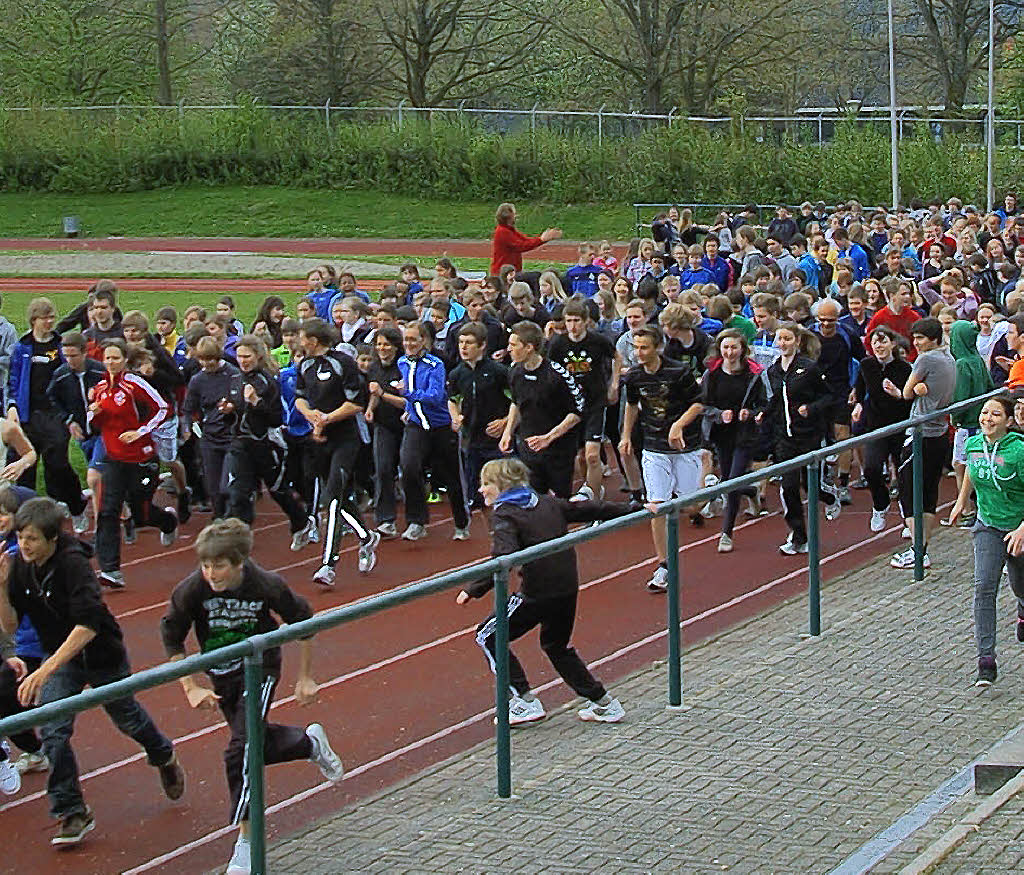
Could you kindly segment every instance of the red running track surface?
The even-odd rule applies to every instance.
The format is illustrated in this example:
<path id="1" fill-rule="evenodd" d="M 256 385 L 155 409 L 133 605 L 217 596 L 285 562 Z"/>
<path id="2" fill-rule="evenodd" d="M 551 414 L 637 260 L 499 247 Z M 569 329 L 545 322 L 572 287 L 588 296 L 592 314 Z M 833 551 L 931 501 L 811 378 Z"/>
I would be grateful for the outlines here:
<path id="1" fill-rule="evenodd" d="M 493 679 L 471 633 L 490 608 L 487 599 L 456 607 L 453 592 L 444 592 L 321 634 L 316 638 L 314 676 L 323 686 L 318 704 L 302 709 L 290 699 L 295 677 L 296 648 L 285 648 L 285 671 L 271 719 L 285 723 L 323 722 L 349 772 L 339 787 L 325 786 L 317 769 L 307 763 L 273 766 L 267 772 L 268 827 L 271 842 L 492 736 Z M 53 824 L 47 816 L 44 775 L 27 775 L 20 795 L 0 803 L 6 833 L 22 840 L 6 844 L 4 872 L 36 872 L 50 860 L 68 873 L 155 872 L 202 872 L 226 864 L 233 838 L 225 825 L 227 801 L 221 754 L 227 737 L 216 713 L 191 711 L 178 684 L 145 692 L 139 697 L 175 743 L 189 779 L 184 799 L 168 803 L 134 743 L 113 731 L 105 715 L 96 711 L 79 716 L 74 741 L 86 797 L 96 812 L 97 827 L 78 849 L 60 854 L 47 847 Z M 582 588 L 574 646 L 608 683 L 665 655 L 665 599 L 643 587 L 653 568 L 649 531 L 643 524 L 587 544 L 579 550 Z M 777 553 L 786 531 L 778 512 L 737 526 L 733 554 L 717 555 L 718 519 L 699 530 L 685 524 L 681 533 L 684 640 L 692 644 L 806 589 L 805 559 Z M 451 542 L 452 526 L 446 506 L 434 506 L 429 538 L 416 543 L 383 543 L 377 568 L 367 577 L 355 573 L 354 541 L 348 537 L 335 592 L 321 592 L 309 580 L 319 558 L 313 546 L 298 554 L 289 552 L 286 521 L 264 504 L 256 521 L 256 560 L 280 572 L 319 611 L 486 557 L 489 547 L 484 519 L 474 517 L 470 542 Z M 157 625 L 173 585 L 194 567 L 190 541 L 205 520 L 197 515 L 174 548 L 161 549 L 156 533 L 145 529 L 123 558 L 128 589 L 105 594 L 124 630 L 133 664 L 137 670 L 163 661 Z M 902 548 L 897 517 L 891 514 L 886 532 L 870 534 L 868 493 L 860 491 L 836 523 L 822 522 L 823 577 L 833 578 L 879 554 Z M 556 707 L 572 698 L 541 655 L 534 633 L 514 646 L 547 707 Z M 823 602 L 823 625 L 830 621 L 827 591 Z M 908 573 L 893 571 L 894 583 Z M 512 744 L 523 754 L 518 734 Z"/>

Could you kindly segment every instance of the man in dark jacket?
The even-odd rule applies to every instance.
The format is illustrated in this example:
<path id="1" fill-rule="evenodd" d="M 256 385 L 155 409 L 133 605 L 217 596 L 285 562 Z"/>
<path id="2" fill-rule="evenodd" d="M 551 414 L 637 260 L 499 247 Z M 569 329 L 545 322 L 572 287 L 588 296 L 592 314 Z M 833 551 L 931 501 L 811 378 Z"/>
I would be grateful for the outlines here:
<path id="1" fill-rule="evenodd" d="M 6 634 L 13 634 L 23 616 L 29 616 L 48 657 L 19 683 L 18 698 L 21 705 L 46 704 L 80 693 L 86 686 L 98 687 L 124 678 L 131 673 L 120 627 L 103 600 L 100 589 L 81 541 L 60 532 L 64 513 L 52 499 L 36 498 L 23 503 L 15 516 L 19 555 L 0 557 L 0 626 Z M 76 761 L 70 743 L 74 719 L 70 715 L 42 725 L 43 748 L 52 766 L 47 787 L 52 815 L 61 820 L 61 828 L 51 841 L 56 848 L 77 844 L 95 825 L 94 816 L 82 797 Z M 103 705 L 117 728 L 144 747 L 149 764 L 157 768 L 165 794 L 172 800 L 182 797 L 186 779 L 170 742 L 132 695 Z"/>
<path id="2" fill-rule="evenodd" d="M 509 599 L 508 617 L 510 643 L 540 625 L 540 645 L 556 670 L 576 693 L 591 702 L 577 713 L 583 721 L 619 722 L 625 714 L 618 700 L 610 696 L 569 644 L 574 622 L 579 583 L 575 550 L 571 548 L 526 563 L 520 569 L 521 589 Z M 627 514 L 633 509 L 630 505 L 592 501 L 570 501 L 536 493 L 529 485 L 531 472 L 522 461 L 512 458 L 487 462 L 481 473 L 480 492 L 488 506 L 492 507 L 492 557 L 508 555 L 567 534 L 569 524 L 611 519 Z M 546 716 L 541 702 L 530 693 L 530 684 L 518 659 L 509 651 L 510 684 L 509 721 L 512 726 L 540 721 Z M 495 618 L 493 614 L 478 627 L 476 638 L 493 670 L 495 652 Z M 456 600 L 461 606 L 488 593 L 493 581 L 489 576 L 460 591 Z"/>
<path id="3" fill-rule="evenodd" d="M 468 292 L 464 299 L 466 313 L 462 318 L 448 326 L 445 338 L 445 359 L 450 362 L 459 362 L 459 336 L 461 328 L 473 322 L 482 324 L 486 332 L 485 343 L 485 356 L 490 357 L 494 352 L 505 350 L 506 332 L 502 323 L 484 310 L 486 300 L 481 291 Z"/>

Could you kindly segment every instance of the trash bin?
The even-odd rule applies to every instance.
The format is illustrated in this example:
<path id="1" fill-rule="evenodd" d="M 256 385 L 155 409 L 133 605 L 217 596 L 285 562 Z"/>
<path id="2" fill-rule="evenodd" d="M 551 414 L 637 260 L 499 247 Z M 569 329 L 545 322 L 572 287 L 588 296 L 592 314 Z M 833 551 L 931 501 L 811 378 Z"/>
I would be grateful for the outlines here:
<path id="1" fill-rule="evenodd" d="M 69 238 L 72 238 L 80 236 L 80 221 L 78 216 L 65 216 L 63 219 L 63 225 L 64 235 Z"/>

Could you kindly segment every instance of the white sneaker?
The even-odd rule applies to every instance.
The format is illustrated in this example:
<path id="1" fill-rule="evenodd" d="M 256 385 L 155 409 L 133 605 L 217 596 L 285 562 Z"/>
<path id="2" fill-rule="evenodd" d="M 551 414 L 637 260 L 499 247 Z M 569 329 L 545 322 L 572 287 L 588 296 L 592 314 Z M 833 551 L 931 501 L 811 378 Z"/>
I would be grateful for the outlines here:
<path id="1" fill-rule="evenodd" d="M 882 531 L 885 527 L 886 511 L 873 509 L 872 512 L 870 524 L 870 530 L 873 532 L 877 532 Z"/>
<path id="2" fill-rule="evenodd" d="M 310 758 L 320 769 L 325 778 L 333 783 L 341 782 L 345 774 L 343 765 L 341 760 L 331 747 L 324 728 L 321 724 L 315 723 L 306 727 L 306 734 L 312 741 L 313 751 Z"/>
<path id="3" fill-rule="evenodd" d="M 425 526 L 415 523 L 411 523 L 402 534 L 402 539 L 409 541 L 416 541 L 425 537 L 426 537 L 427 533 Z"/>
<path id="4" fill-rule="evenodd" d="M 594 492 L 588 484 L 584 483 L 576 493 L 570 497 L 569 502 L 580 502 L 594 499 L 595 497 Z"/>
<path id="5" fill-rule="evenodd" d="M 322 565 L 313 575 L 313 581 L 325 587 L 334 587 L 336 576 L 334 569 L 327 565 Z"/>
<path id="6" fill-rule="evenodd" d="M 116 589 L 121 589 L 125 587 L 125 581 L 123 573 L 119 570 L 111 571 L 100 571 L 97 576 L 98 580 L 101 585 Z"/>
<path id="7" fill-rule="evenodd" d="M 597 702 L 591 702 L 584 708 L 577 711 L 580 719 L 587 722 L 595 722 L 616 723 L 621 721 L 625 715 L 623 707 L 617 699 L 609 696 L 608 704 L 602 705 Z"/>
<path id="8" fill-rule="evenodd" d="M 360 543 L 358 551 L 358 569 L 360 573 L 369 573 L 376 565 L 377 559 L 375 551 L 381 540 L 381 535 L 377 532 L 369 529 L 367 541 Z"/>
<path id="9" fill-rule="evenodd" d="M 668 568 L 659 564 L 655 570 L 651 578 L 646 585 L 648 590 L 654 592 L 666 592 L 668 587 Z"/>
<path id="10" fill-rule="evenodd" d="M 470 539 L 470 528 L 468 525 L 462 528 L 456 527 L 453 534 L 453 540 L 460 541 L 465 541 Z"/>
<path id="11" fill-rule="evenodd" d="M 725 534 L 722 534 L 719 540 L 717 550 L 720 553 L 728 553 L 733 551 L 733 542 L 731 537 Z"/>
<path id="12" fill-rule="evenodd" d="M 837 498 L 830 504 L 825 504 L 825 516 L 828 521 L 833 521 L 839 517 L 842 507 L 841 503 Z"/>
<path id="13" fill-rule="evenodd" d="M 4 749 L 7 753 L 7 758 L 0 765 L 0 792 L 8 795 L 12 795 L 18 792 L 21 787 L 21 775 L 10 758 L 10 748 L 6 740 L 2 742 Z"/>
<path id="14" fill-rule="evenodd" d="M 315 544 L 320 543 L 320 531 L 319 524 L 320 526 L 319 518 L 315 515 L 310 515 L 310 543 Z"/>
<path id="15" fill-rule="evenodd" d="M 175 517 L 175 526 L 173 530 L 169 532 L 160 532 L 160 541 L 163 546 L 168 547 L 174 544 L 178 536 L 177 511 L 172 507 L 168 507 L 164 509 Z"/>
<path id="16" fill-rule="evenodd" d="M 901 539 L 906 540 L 911 540 L 911 533 L 908 526 L 905 525 L 901 531 Z"/>
<path id="17" fill-rule="evenodd" d="M 236 841 L 231 859 L 226 870 L 226 875 L 250 875 L 251 871 L 251 847 L 249 841 L 240 835 Z"/>
<path id="18" fill-rule="evenodd" d="M 546 716 L 542 703 L 535 697 L 530 700 L 526 700 L 519 696 L 515 696 L 509 699 L 509 722 L 510 726 L 522 725 L 542 721 Z"/>
<path id="19" fill-rule="evenodd" d="M 304 528 L 293 535 L 290 546 L 290 550 L 294 552 L 300 551 L 310 544 L 312 531 L 315 529 L 315 522 L 310 518 Z"/>
<path id="20" fill-rule="evenodd" d="M 913 547 L 901 553 L 897 553 L 892 556 L 890 562 L 891 567 L 901 569 L 913 569 L 915 564 L 915 556 Z M 930 568 L 931 562 L 926 551 L 923 557 L 923 566 L 925 569 Z"/>
<path id="21" fill-rule="evenodd" d="M 398 537 L 397 525 L 393 522 L 384 522 L 377 526 L 377 531 L 383 538 L 388 539 Z"/>
<path id="22" fill-rule="evenodd" d="M 19 773 L 23 775 L 29 773 L 44 772 L 48 770 L 50 766 L 49 761 L 45 754 L 41 753 L 32 753 L 24 752 L 15 762 L 15 766 Z"/>
<path id="23" fill-rule="evenodd" d="M 602 467 L 602 477 L 607 478 L 611 477 L 613 473 L 613 469 L 609 465 L 605 464 Z"/>
<path id="24" fill-rule="evenodd" d="M 88 513 L 84 509 L 81 514 L 71 516 L 73 531 L 77 534 L 83 534 L 88 531 L 89 524 Z"/>
<path id="25" fill-rule="evenodd" d="M 797 544 L 794 543 L 792 534 L 791 532 L 786 541 L 778 548 L 780 553 L 787 555 L 795 555 L 808 553 L 808 547 L 807 543 Z"/>

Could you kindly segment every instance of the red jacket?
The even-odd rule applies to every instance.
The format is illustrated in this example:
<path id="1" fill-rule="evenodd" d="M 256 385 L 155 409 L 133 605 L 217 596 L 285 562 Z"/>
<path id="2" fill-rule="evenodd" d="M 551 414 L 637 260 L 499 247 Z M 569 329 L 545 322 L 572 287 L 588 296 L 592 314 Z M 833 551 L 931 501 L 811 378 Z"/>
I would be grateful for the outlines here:
<path id="1" fill-rule="evenodd" d="M 922 318 L 921 314 L 911 307 L 904 307 L 898 315 L 893 313 L 886 305 L 874 314 L 868 324 L 865 331 L 865 338 L 869 338 L 873 329 L 884 325 L 911 342 L 906 359 L 911 362 L 917 357 L 917 352 L 913 344 L 913 339 L 911 331 L 912 325 Z"/>
<path id="2" fill-rule="evenodd" d="M 492 246 L 491 275 L 498 275 L 503 265 L 512 264 L 518 271 L 522 271 L 522 253 L 537 248 L 544 243 L 540 236 L 531 237 L 523 234 L 513 227 L 502 225 L 497 225 L 494 232 Z"/>
<path id="3" fill-rule="evenodd" d="M 90 413 L 89 420 L 92 426 L 99 430 L 108 456 L 115 461 L 138 464 L 156 459 L 156 452 L 150 433 L 167 418 L 169 409 L 165 401 L 141 376 L 127 372 L 123 372 L 113 379 L 108 373 L 104 380 L 95 387 L 93 399 L 99 406 L 99 412 Z M 139 431 L 143 435 L 130 444 L 122 441 L 119 436 L 126 431 Z"/>

